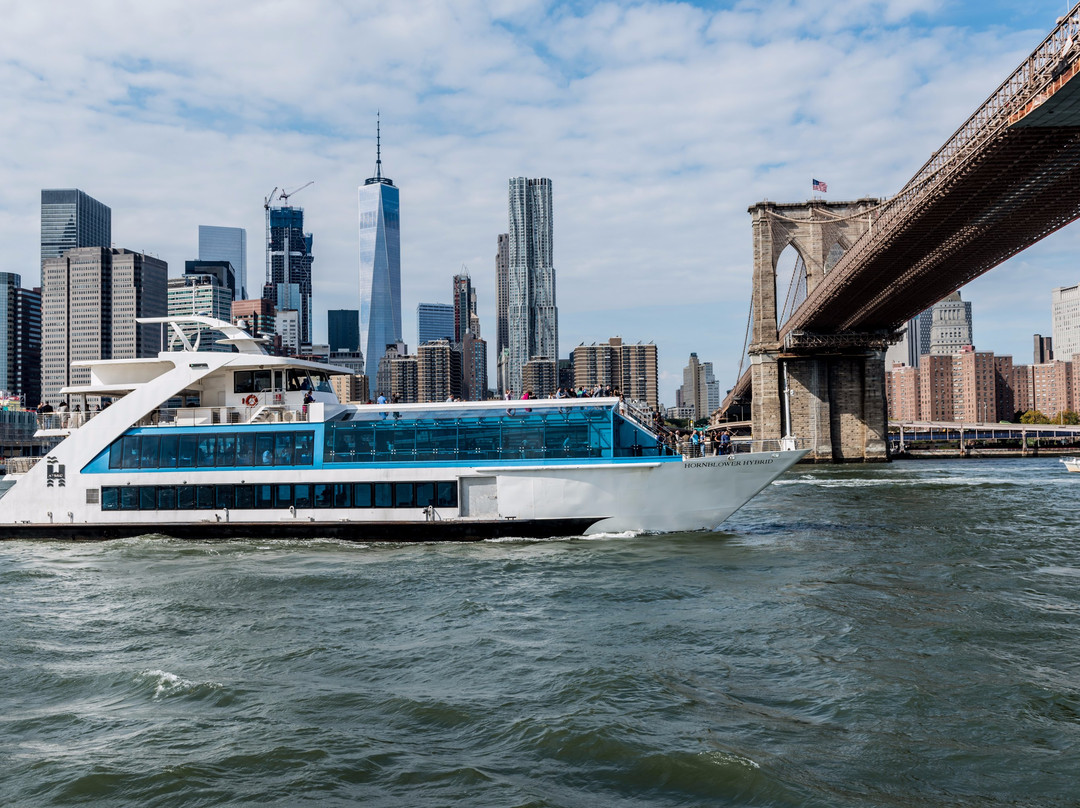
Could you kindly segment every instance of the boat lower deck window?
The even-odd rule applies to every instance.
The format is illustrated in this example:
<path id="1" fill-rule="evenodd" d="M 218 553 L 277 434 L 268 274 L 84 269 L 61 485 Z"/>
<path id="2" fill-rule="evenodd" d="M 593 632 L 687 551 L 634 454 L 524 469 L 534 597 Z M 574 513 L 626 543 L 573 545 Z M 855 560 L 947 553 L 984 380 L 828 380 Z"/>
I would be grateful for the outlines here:
<path id="1" fill-rule="evenodd" d="M 102 511 L 223 510 L 310 508 L 323 509 L 359 509 L 382 508 L 418 509 L 430 506 L 441 508 L 456 508 L 458 503 L 456 481 L 378 483 L 292 483 L 216 485 L 114 486 L 102 486 L 100 503 Z"/>

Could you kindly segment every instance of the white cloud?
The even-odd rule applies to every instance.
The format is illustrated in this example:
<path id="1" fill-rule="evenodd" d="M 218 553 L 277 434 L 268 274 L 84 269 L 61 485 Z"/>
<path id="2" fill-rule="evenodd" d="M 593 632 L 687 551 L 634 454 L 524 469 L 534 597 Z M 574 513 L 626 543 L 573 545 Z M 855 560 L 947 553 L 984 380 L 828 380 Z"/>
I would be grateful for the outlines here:
<path id="1" fill-rule="evenodd" d="M 67 3 L 64 10 L 22 2 L 6 10 L 4 51 L 0 58 L 0 147 L 0 236 L 6 246 L 2 268 L 37 282 L 39 190 L 48 187 L 79 187 L 112 207 L 116 244 L 159 254 L 177 271 L 195 254 L 198 223 L 245 226 L 249 237 L 249 285 L 262 283 L 262 199 L 274 187 L 316 182 L 296 197 L 315 236 L 316 312 L 345 305 L 356 295 L 356 186 L 374 171 L 374 116 L 382 109 L 384 170 L 402 189 L 405 340 L 415 341 L 415 304 L 449 297 L 450 276 L 466 263 L 475 279 L 486 336 L 494 335 L 494 238 L 506 229 L 506 183 L 512 175 L 553 178 L 562 348 L 619 335 L 658 343 L 668 403 L 690 350 L 715 363 L 723 386 L 731 384 L 743 338 L 750 273 L 749 205 L 766 198 L 792 202 L 808 197 L 811 176 L 829 181 L 831 199 L 890 194 L 897 189 L 1048 31 L 1058 10 L 1041 1 L 1020 33 L 993 26 L 983 7 L 968 2 L 975 24 L 948 27 L 932 25 L 944 7 L 935 0 L 780 0 L 738 3 L 724 10 L 661 2 L 555 5 L 527 0 L 439 2 L 125 2 Z M 1005 266 L 971 286 L 976 318 L 1001 322 L 993 337 L 1046 330 L 1048 287 L 1073 282 L 1064 270 L 1019 273 Z M 1067 266 L 1075 237 L 1068 230 L 1020 258 L 1044 266 Z M 981 344 L 980 348 L 1023 354 L 1028 340 L 1015 344 Z M 1019 286 L 1023 295 L 996 291 Z"/>

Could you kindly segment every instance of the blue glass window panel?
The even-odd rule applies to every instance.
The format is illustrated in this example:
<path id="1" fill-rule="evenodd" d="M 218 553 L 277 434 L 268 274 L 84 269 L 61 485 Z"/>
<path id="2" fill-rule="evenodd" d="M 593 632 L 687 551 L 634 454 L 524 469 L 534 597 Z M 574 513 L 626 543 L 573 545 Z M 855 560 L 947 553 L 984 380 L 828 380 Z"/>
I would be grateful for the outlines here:
<path id="1" fill-rule="evenodd" d="M 196 463 L 197 442 L 197 436 L 193 435 L 181 435 L 179 439 L 178 460 L 177 467 L 184 468 L 195 467 Z"/>
<path id="2" fill-rule="evenodd" d="M 157 490 L 157 506 L 159 510 L 172 510 L 176 509 L 176 488 L 172 486 L 160 486 Z"/>
<path id="3" fill-rule="evenodd" d="M 139 510 L 156 510 L 157 500 L 155 487 L 151 486 L 141 486 L 139 489 Z"/>
<path id="4" fill-rule="evenodd" d="M 176 468 L 177 464 L 178 453 L 179 437 L 175 435 L 166 435 L 161 437 L 160 441 L 159 462 L 159 467 L 164 468 Z"/>
<path id="5" fill-rule="evenodd" d="M 123 456 L 122 467 L 125 469 L 137 469 L 139 461 L 139 436 L 126 436 L 122 438 L 123 444 L 122 448 Z"/>
<path id="6" fill-rule="evenodd" d="M 202 468 L 213 467 L 215 464 L 215 459 L 216 437 L 212 435 L 198 435 L 197 454 L 197 465 Z"/>
<path id="7" fill-rule="evenodd" d="M 355 483 L 353 493 L 353 506 L 359 508 L 368 508 L 372 507 L 372 485 L 369 483 Z"/>
<path id="8" fill-rule="evenodd" d="M 447 482 L 441 482 L 437 483 L 437 505 L 440 507 L 456 507 L 458 502 L 456 482 L 449 481 Z"/>
<path id="9" fill-rule="evenodd" d="M 195 493 L 194 486 L 188 485 L 182 485 L 177 487 L 177 510 L 192 510 L 195 506 Z"/>
<path id="10" fill-rule="evenodd" d="M 275 507 L 280 508 L 288 508 L 293 506 L 293 486 L 290 484 L 274 484 L 274 497 Z"/>
<path id="11" fill-rule="evenodd" d="M 120 487 L 120 510 L 134 510 L 138 508 L 138 489 L 130 486 Z"/>
<path id="12" fill-rule="evenodd" d="M 436 505 L 436 487 L 435 483 L 429 482 L 415 483 L 415 507 L 424 508 Z"/>
<path id="13" fill-rule="evenodd" d="M 119 438 L 113 442 L 110 446 L 109 469 L 118 469 L 122 468 L 123 456 L 123 438 Z"/>
<path id="14" fill-rule="evenodd" d="M 159 447 L 159 436 L 149 435 L 142 435 L 140 443 L 140 468 L 155 468 L 159 467 L 159 459 L 158 455 Z"/>
<path id="15" fill-rule="evenodd" d="M 259 484 L 254 486 L 255 494 L 255 508 L 260 509 L 268 509 L 273 507 L 273 492 L 274 486 L 271 484 Z"/>
<path id="16" fill-rule="evenodd" d="M 252 509 L 254 506 L 254 497 L 253 486 L 248 484 L 234 485 L 234 500 L 236 509 Z"/>
<path id="17" fill-rule="evenodd" d="M 387 508 L 392 507 L 393 503 L 392 483 L 375 483 L 373 487 L 374 489 L 374 507 L 379 508 Z"/>
<path id="18" fill-rule="evenodd" d="M 412 483 L 394 483 L 394 507 L 399 508 L 414 508 L 415 496 L 414 488 Z"/>
<path id="19" fill-rule="evenodd" d="M 314 432 L 302 432 L 295 435 L 294 461 L 296 465 L 313 465 Z"/>
<path id="20" fill-rule="evenodd" d="M 214 486 L 210 485 L 200 485 L 196 487 L 196 505 L 198 509 L 213 509 L 215 505 L 215 495 Z"/>
<path id="21" fill-rule="evenodd" d="M 334 484 L 334 507 L 339 508 L 348 508 L 352 507 L 352 484 L 346 483 Z"/>
<path id="22" fill-rule="evenodd" d="M 256 437 L 254 433 L 247 432 L 238 434 L 236 444 L 236 455 L 235 457 L 237 466 L 255 466 L 255 451 Z"/>
<path id="23" fill-rule="evenodd" d="M 275 465 L 284 466 L 289 466 L 293 465 L 293 437 L 292 433 L 277 433 L 275 436 L 275 448 L 274 461 Z"/>
<path id="24" fill-rule="evenodd" d="M 235 465 L 236 436 L 232 434 L 218 435 L 215 456 L 215 461 L 217 466 L 222 467 L 231 467 Z"/>
<path id="25" fill-rule="evenodd" d="M 294 504 L 296 508 L 311 508 L 313 504 L 312 493 L 312 486 L 308 484 L 294 484 Z"/>
<path id="26" fill-rule="evenodd" d="M 256 452 L 255 457 L 256 461 L 255 465 L 262 466 L 273 466 L 274 438 L 272 434 L 260 433 L 256 437 Z"/>
<path id="27" fill-rule="evenodd" d="M 333 486 L 329 484 L 314 484 L 314 499 L 316 508 L 329 508 L 333 507 Z"/>
<path id="28" fill-rule="evenodd" d="M 101 506 L 102 510 L 113 511 L 119 509 L 119 489 L 116 487 L 103 487 L 101 493 Z M 119 458 L 119 453 L 116 454 Z"/>
<path id="29" fill-rule="evenodd" d="M 233 486 L 229 485 L 217 485 L 215 488 L 215 507 L 218 509 L 234 509 L 235 493 Z"/>

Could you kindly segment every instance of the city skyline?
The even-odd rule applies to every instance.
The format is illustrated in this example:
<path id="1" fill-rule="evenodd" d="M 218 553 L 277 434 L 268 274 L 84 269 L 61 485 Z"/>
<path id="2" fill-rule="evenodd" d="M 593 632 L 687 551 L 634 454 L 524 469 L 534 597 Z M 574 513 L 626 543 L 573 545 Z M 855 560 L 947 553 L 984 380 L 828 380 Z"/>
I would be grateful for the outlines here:
<path id="1" fill-rule="evenodd" d="M 355 197 L 371 144 L 370 119 L 379 108 L 394 144 L 395 178 L 410 191 L 403 240 L 403 334 L 412 334 L 415 303 L 442 297 L 446 278 L 463 262 L 474 268 L 481 322 L 496 323 L 491 246 L 503 230 L 506 176 L 550 176 L 561 190 L 556 246 L 561 274 L 561 359 L 571 346 L 621 333 L 654 339 L 661 348 L 661 399 L 670 406 L 689 352 L 712 358 L 722 390 L 732 384 L 739 361 L 750 283 L 750 229 L 745 207 L 764 198 L 797 201 L 811 196 L 811 177 L 826 180 L 831 200 L 894 193 L 1051 28 L 1062 5 L 913 2 L 791 3 L 716 8 L 674 3 L 562 10 L 544 4 L 466 9 L 455 16 L 410 4 L 353 21 L 332 5 L 315 2 L 284 15 L 231 15 L 209 8 L 201 37 L 179 33 L 177 13 L 155 9 L 120 27 L 113 15 L 75 7 L 70 27 L 56 28 L 38 8 L 19 9 L 9 21 L 11 57 L 0 70 L 12 115 L 0 129 L 12 161 L 0 168 L 0 235 L 14 250 L 6 271 L 18 272 L 27 287 L 38 283 L 36 198 L 42 188 L 80 188 L 118 211 L 113 242 L 164 258 L 174 268 L 195 256 L 194 228 L 209 221 L 262 233 L 262 201 L 268 186 L 319 180 L 303 197 L 310 225 L 320 236 L 312 335 L 324 334 L 326 311 L 357 300 Z M 1075 284 L 1080 232 L 1072 225 L 962 290 L 978 311 L 975 345 L 1002 354 L 1021 354 L 1034 332 L 1050 333 L 1049 291 Z M 311 63 L 284 65 L 269 54 L 294 41 L 300 21 L 326 44 Z M 226 64 L 205 57 L 223 44 L 239 57 Z M 351 47 L 362 31 L 382 31 L 363 52 Z M 795 60 L 781 69 L 772 55 L 780 49 Z M 281 87 L 311 87 L 291 102 Z"/>

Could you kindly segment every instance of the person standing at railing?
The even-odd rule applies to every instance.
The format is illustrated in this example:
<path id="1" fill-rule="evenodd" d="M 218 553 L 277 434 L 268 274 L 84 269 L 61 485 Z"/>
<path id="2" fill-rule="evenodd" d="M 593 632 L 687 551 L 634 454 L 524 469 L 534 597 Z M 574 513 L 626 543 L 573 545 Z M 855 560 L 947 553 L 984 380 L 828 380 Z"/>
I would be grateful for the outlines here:
<path id="1" fill-rule="evenodd" d="M 730 453 L 731 449 L 731 435 L 729 429 L 724 429 L 721 433 L 719 439 L 719 453 L 722 455 Z"/>

